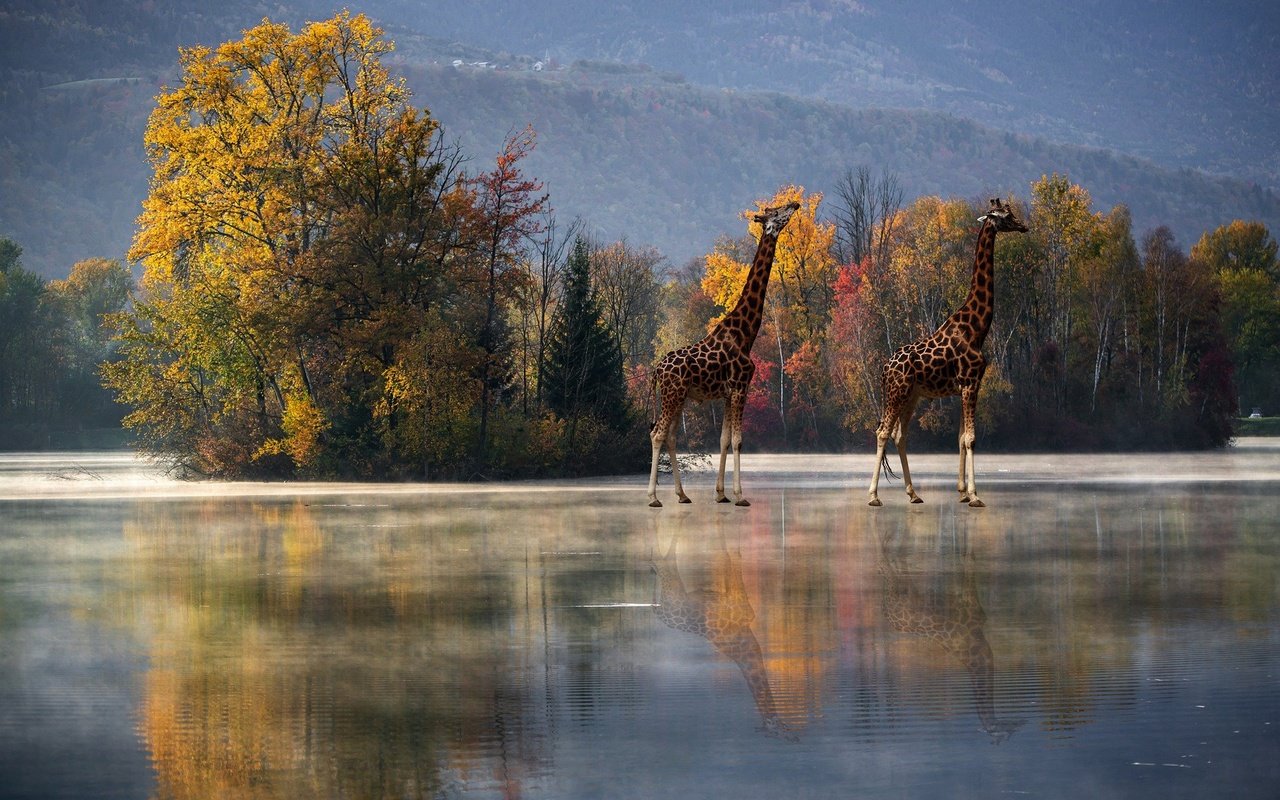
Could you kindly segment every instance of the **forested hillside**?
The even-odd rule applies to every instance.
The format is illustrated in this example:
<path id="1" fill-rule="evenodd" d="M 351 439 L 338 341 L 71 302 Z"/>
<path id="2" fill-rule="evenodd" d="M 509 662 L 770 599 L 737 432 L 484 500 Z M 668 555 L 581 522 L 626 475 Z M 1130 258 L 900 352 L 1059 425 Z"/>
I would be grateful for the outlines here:
<path id="1" fill-rule="evenodd" d="M 459 3 L 413 0 L 368 0 L 363 9 L 388 24 L 481 45 L 570 62 L 582 58 L 650 64 L 661 70 L 681 72 L 693 83 L 747 90 L 768 90 L 824 99 L 858 108 L 882 107 L 941 111 L 1000 128 L 1149 158 L 1163 166 L 1197 168 L 1280 186 L 1280 5 L 1239 0 L 1199 4 L 1118 0 L 1063 3 L 1045 0 L 998 4 L 948 0 L 736 0 L 730 3 L 644 2 L 579 3 L 568 0 L 515 4 L 494 0 Z"/>
<path id="2" fill-rule="evenodd" d="M 554 191 L 556 208 L 565 216 L 582 215 L 601 235 L 654 244 L 676 263 L 706 251 L 744 203 L 791 181 L 824 192 L 846 167 L 865 164 L 897 173 L 909 195 L 930 193 L 968 197 L 1019 187 L 1056 171 L 1087 187 L 1099 203 L 1129 205 L 1138 231 L 1165 223 L 1185 242 L 1234 218 L 1252 218 L 1278 228 L 1280 201 L 1252 180 L 1214 178 L 1189 170 L 1172 170 L 1103 149 L 1076 147 L 1004 132 L 963 119 L 958 104 L 949 113 L 865 108 L 768 92 L 728 91 L 687 82 L 668 70 L 615 63 L 547 60 L 539 73 L 532 66 L 550 50 L 550 40 L 530 35 L 524 55 L 487 50 L 438 36 L 477 30 L 457 22 L 460 11 L 442 7 L 431 25 L 394 3 L 375 2 L 398 46 L 388 65 L 407 76 L 417 104 L 426 106 L 473 155 L 493 154 L 506 133 L 532 123 L 540 141 L 529 166 Z M 91 257 L 121 257 L 128 246 L 147 183 L 141 135 L 155 93 L 173 80 L 179 44 L 217 44 L 268 15 L 294 24 L 314 12 L 311 2 L 276 5 L 236 0 L 211 11 L 199 4 L 123 2 L 101 10 L 91 4 L 14 2 L 0 10 L 0 233 L 21 243 L 27 268 L 51 278 L 64 276 L 72 263 Z M 685 73 L 700 81 L 726 80 L 841 98 L 842 103 L 905 105 L 930 82 L 893 77 L 909 69 L 900 50 L 896 67 L 877 66 L 876 92 L 855 98 L 792 79 L 815 60 L 869 69 L 864 58 L 836 48 L 839 26 L 855 18 L 830 9 L 831 33 L 816 33 L 823 16 L 805 4 L 791 4 L 786 30 L 813 31 L 813 38 L 750 39 L 745 50 L 726 43 L 759 12 L 744 7 L 705 28 L 707 48 L 697 50 L 708 71 Z M 567 14 L 559 55 L 586 52 L 667 63 L 686 37 L 656 36 L 666 48 L 638 49 L 619 39 L 616 49 L 583 45 L 581 27 L 599 12 L 588 10 L 579 18 Z M 524 15 L 551 12 L 516 8 L 494 29 L 517 30 Z M 1230 122 L 1264 136 L 1271 129 L 1237 113 Z M 1173 104 L 1170 85 L 1152 84 L 1152 102 Z M 645 11 L 654 26 L 664 25 L 662 7 Z M 698 19 L 677 15 L 688 37 Z M 868 11 L 866 18 L 888 25 L 885 13 Z M 1205 121 L 1187 118 L 1186 128 L 1205 129 Z M 729 59 L 757 59 L 757 70 Z M 642 13 L 623 6 L 620 20 Z M 1267 108 L 1264 82 L 1258 114 Z M 974 103 L 974 110 L 1005 101 Z"/>
<path id="3" fill-rule="evenodd" d="M 529 163 L 555 193 L 560 211 L 584 216 L 607 237 L 626 237 L 654 244 L 677 261 L 706 251 L 744 201 L 793 182 L 828 194 L 845 168 L 867 165 L 899 174 L 907 195 L 931 194 L 972 197 L 1023 187 L 1045 174 L 1061 172 L 1088 189 L 1100 204 L 1130 206 L 1137 231 L 1166 224 L 1185 242 L 1195 241 L 1205 231 L 1236 218 L 1260 219 L 1273 228 L 1280 220 L 1280 197 L 1253 184 L 1184 170 L 1165 170 L 1142 160 L 1099 149 L 1054 144 L 1044 139 L 1004 133 L 953 116 L 931 112 L 878 109 L 861 110 L 774 93 L 737 93 L 676 83 L 668 76 L 641 71 L 623 75 L 592 65 L 575 65 L 553 75 L 403 64 L 410 84 L 450 131 L 477 152 L 492 152 L 506 129 L 529 122 L 539 134 L 539 149 Z"/>

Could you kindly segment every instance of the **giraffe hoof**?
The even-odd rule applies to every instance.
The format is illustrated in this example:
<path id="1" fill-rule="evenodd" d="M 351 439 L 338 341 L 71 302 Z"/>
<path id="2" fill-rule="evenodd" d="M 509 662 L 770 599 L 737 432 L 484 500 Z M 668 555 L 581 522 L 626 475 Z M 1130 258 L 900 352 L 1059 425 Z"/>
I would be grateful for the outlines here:
<path id="1" fill-rule="evenodd" d="M 968 503 L 969 507 L 974 508 L 981 508 L 985 507 L 985 503 L 981 500 L 975 497 Z"/>
<path id="2" fill-rule="evenodd" d="M 748 507 L 751 505 L 746 499 L 740 499 L 735 502 L 735 506 L 742 507 Z"/>
<path id="3" fill-rule="evenodd" d="M 722 496 L 717 497 L 716 502 L 719 503 L 728 503 L 731 501 L 727 497 L 722 495 Z"/>
<path id="4" fill-rule="evenodd" d="M 961 494 L 959 497 L 959 503 L 967 503 L 971 500 L 967 494 Z"/>
<path id="5" fill-rule="evenodd" d="M 923 499 L 917 496 L 913 496 L 910 501 L 913 504 L 921 504 L 924 502 Z"/>
<path id="6" fill-rule="evenodd" d="M 652 508 L 661 508 L 662 504 L 659 500 L 653 499 L 648 505 Z"/>
<path id="7" fill-rule="evenodd" d="M 873 498 L 869 500 L 868 505 L 872 507 L 882 507 L 882 502 L 877 498 Z"/>
<path id="8" fill-rule="evenodd" d="M 686 496 L 680 496 L 678 502 L 681 504 L 688 504 L 692 502 L 691 499 Z"/>

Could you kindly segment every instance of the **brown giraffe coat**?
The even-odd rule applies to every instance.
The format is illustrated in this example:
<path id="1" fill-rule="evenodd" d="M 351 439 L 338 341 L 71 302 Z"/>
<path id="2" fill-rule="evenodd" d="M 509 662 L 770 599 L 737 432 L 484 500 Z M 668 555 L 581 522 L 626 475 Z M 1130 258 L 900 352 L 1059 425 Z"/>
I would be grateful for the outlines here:
<path id="1" fill-rule="evenodd" d="M 912 503 L 923 502 L 913 489 L 906 451 L 907 430 L 916 406 L 921 399 L 960 395 L 962 404 L 962 424 L 959 439 L 960 461 L 957 484 L 963 502 L 977 508 L 985 505 L 977 495 L 973 466 L 973 444 L 975 437 L 976 400 L 987 364 L 981 350 L 990 327 L 994 309 L 993 257 L 996 233 L 1004 231 L 1027 232 L 1026 228 L 999 199 L 992 199 L 978 236 L 971 287 L 966 302 L 930 335 L 898 349 L 882 367 L 881 385 L 884 408 L 877 434 L 877 455 L 869 492 L 869 506 L 880 506 L 878 482 L 882 465 L 887 466 L 885 450 L 887 440 L 893 438 L 899 454 L 906 491 Z"/>
<path id="2" fill-rule="evenodd" d="M 656 495 L 659 453 L 665 441 L 668 451 L 676 493 L 681 503 L 691 502 L 682 488 L 675 446 L 675 428 L 686 400 L 703 401 L 722 398 L 726 401 L 716 490 L 717 502 L 729 502 L 723 490 L 728 449 L 732 443 L 734 454 L 734 493 L 737 506 L 751 505 L 742 497 L 740 465 L 742 414 L 747 392 L 755 370 L 750 351 L 761 325 L 763 306 L 779 235 L 800 203 L 793 202 L 787 205 L 768 208 L 754 217 L 763 226 L 756 253 L 737 304 L 708 335 L 698 342 L 667 353 L 653 371 L 653 388 L 660 400 L 651 429 L 652 460 L 648 495 L 650 507 L 662 507 Z"/>

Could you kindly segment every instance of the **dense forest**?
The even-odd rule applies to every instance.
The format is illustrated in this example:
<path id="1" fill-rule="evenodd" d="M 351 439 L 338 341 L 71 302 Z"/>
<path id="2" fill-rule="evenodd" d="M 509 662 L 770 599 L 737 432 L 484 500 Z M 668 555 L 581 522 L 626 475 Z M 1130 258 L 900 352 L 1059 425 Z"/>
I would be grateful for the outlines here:
<path id="1" fill-rule="evenodd" d="M 120 425 L 122 411 L 101 383 L 100 367 L 116 351 L 106 316 L 123 310 L 128 300 L 133 278 L 120 261 L 92 258 L 74 264 L 67 279 L 49 281 L 21 266 L 22 248 L 10 239 L 0 239 L 0 450 L 119 446 L 126 440 Z"/>
<path id="2" fill-rule="evenodd" d="M 705 256 L 672 265 L 650 241 L 608 237 L 554 210 L 555 197 L 529 170 L 543 134 L 532 129 L 508 131 L 491 160 L 472 157 L 386 68 L 389 42 L 364 16 L 343 15 L 298 31 L 266 22 L 221 47 L 186 50 L 180 83 L 158 96 L 144 138 L 154 176 L 129 256 L 143 271 L 136 287 L 120 261 L 84 260 L 62 281 L 48 281 L 22 267 L 20 244 L 6 239 L 0 249 L 0 399 L 9 447 L 49 446 L 55 433 L 107 424 L 121 413 L 144 451 L 193 474 L 228 476 L 487 477 L 642 470 L 652 401 L 647 370 L 666 350 L 698 339 L 736 299 L 755 242 L 747 220 L 756 207 L 795 200 L 802 206 L 780 239 L 746 415 L 747 449 L 865 448 L 878 411 L 878 367 L 893 349 L 934 328 L 966 293 L 982 199 L 930 193 L 908 196 L 897 173 L 865 166 L 843 171 L 829 197 L 789 182 L 737 209 L 739 235 L 722 237 Z M 980 405 L 979 447 L 1110 449 L 1215 446 L 1228 441 L 1237 406 L 1265 405 L 1280 387 L 1280 271 L 1275 240 L 1262 222 L 1233 221 L 1204 234 L 1188 251 L 1166 226 L 1138 232 L 1125 205 L 1098 208 L 1087 190 L 1062 173 L 1039 176 L 1009 198 L 1031 232 L 997 242 L 995 323 L 985 351 L 991 364 Z M 956 430 L 954 403 L 936 402 L 918 416 L 924 442 L 951 448 Z M 715 447 L 718 407 L 710 405 L 687 412 L 681 434 L 696 450 Z M 123 408 L 96 386 L 99 376 Z"/>

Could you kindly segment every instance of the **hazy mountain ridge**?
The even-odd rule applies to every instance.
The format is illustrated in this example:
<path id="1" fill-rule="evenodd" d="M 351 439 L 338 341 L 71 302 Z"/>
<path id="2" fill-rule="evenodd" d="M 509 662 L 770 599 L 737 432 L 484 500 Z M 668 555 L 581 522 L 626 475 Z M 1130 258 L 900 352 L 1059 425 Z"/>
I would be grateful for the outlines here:
<path id="1" fill-rule="evenodd" d="M 736 93 L 668 83 L 654 76 L 639 85 L 618 86 L 616 76 L 596 77 L 579 68 L 552 75 L 427 67 L 407 69 L 412 86 L 421 87 L 417 96 L 482 163 L 508 129 L 529 121 L 540 134 L 528 171 L 547 180 L 554 204 L 563 213 L 584 215 L 605 235 L 656 244 L 675 260 L 707 251 L 719 233 L 741 233 L 737 213 L 785 183 L 800 183 L 811 191 L 831 192 L 843 168 L 861 164 L 898 173 L 909 197 L 924 194 L 973 197 L 1012 192 L 1026 197 L 1030 183 L 1047 173 L 1062 172 L 1089 189 L 1101 211 L 1121 202 L 1133 211 L 1136 231 L 1167 223 L 1187 247 L 1203 232 L 1238 217 L 1261 219 L 1274 229 L 1280 221 L 1280 197 L 1255 185 L 1185 170 L 1163 170 L 1147 161 L 1094 148 L 1055 144 L 1039 138 L 1005 133 L 945 114 L 881 109 L 861 110 L 774 93 Z"/>
<path id="2" fill-rule="evenodd" d="M 554 57 L 566 62 L 581 58 L 642 61 L 705 85 L 772 90 L 821 98 L 856 107 L 920 108 L 955 114 L 997 127 L 1144 156 L 1170 167 L 1193 167 L 1280 187 L 1280 6 L 1237 0 L 1200 6 L 1137 1 L 1070 3 L 1036 0 L 1000 5 L 929 0 L 906 5 L 885 0 L 796 0 L 789 2 L 742 0 L 727 5 L 662 2 L 588 4 L 559 0 L 514 6 L 495 0 L 455 3 L 368 0 L 367 9 L 387 21 L 489 46 Z"/>
<path id="3" fill-rule="evenodd" d="M 1168 223 L 1187 247 L 1205 230 L 1237 217 L 1259 219 L 1280 229 L 1280 200 L 1251 182 L 1210 177 L 1096 149 L 1056 145 L 1043 139 L 1009 134 L 944 113 L 869 109 L 770 92 L 739 92 L 685 84 L 658 50 L 648 50 L 657 66 L 573 63 L 531 47 L 503 53 L 464 41 L 446 39 L 383 19 L 398 49 L 391 60 L 415 92 L 414 102 L 429 107 L 483 170 L 506 133 L 532 123 L 540 143 L 526 170 L 545 181 L 561 214 L 582 215 L 604 236 L 657 245 L 675 261 L 707 251 L 718 234 L 743 231 L 737 212 L 789 181 L 827 192 L 845 167 L 862 164 L 899 173 L 909 197 L 924 193 L 975 196 L 997 191 L 1025 194 L 1029 183 L 1047 172 L 1064 172 L 1090 189 L 1101 209 L 1122 201 L 1133 209 L 1136 229 Z M 27 267 L 61 277 L 75 260 L 96 255 L 119 257 L 128 245 L 148 176 L 140 136 L 159 84 L 173 81 L 177 42 L 215 44 L 270 15 L 294 24 L 325 14 L 306 2 L 283 7 L 243 0 L 228 1 L 215 16 L 194 3 L 121 3 L 114 16 L 69 2 L 10 4 L 0 10 L 5 42 L 22 44 L 0 56 L 0 94 L 6 110 L 0 125 L 0 233 L 13 237 L 26 248 Z M 835 66 L 876 69 L 893 80 L 900 51 L 877 45 Z M 835 30 L 812 41 L 781 33 L 799 53 L 834 52 L 843 35 Z M 766 86 L 792 61 L 781 58 L 742 77 Z M 742 26 L 763 4 L 708 22 L 708 42 L 718 26 Z M 628 55 L 626 38 L 609 39 L 608 26 L 599 28 L 600 54 Z M 874 9 L 847 3 L 831 4 L 844 20 L 878 15 Z M 946 93 L 954 85 L 901 78 L 903 87 Z M 783 52 L 777 39 L 747 42 L 746 54 Z M 542 6 L 516 9 L 500 28 L 518 27 L 519 14 L 548 14 Z M 814 3 L 797 3 L 773 14 L 813 15 Z M 661 34 L 674 50 L 691 45 L 686 34 Z M 678 16 L 675 3 L 648 7 L 656 17 Z M 54 86 L 71 81 L 120 77 L 140 80 Z M 370 12 L 390 15 L 397 3 L 373 1 Z M 456 59 L 510 69 L 448 66 Z M 450 33 L 444 20 L 432 32 Z M 977 57 L 959 52 L 957 62 Z M 543 59 L 545 72 L 531 71 Z"/>

